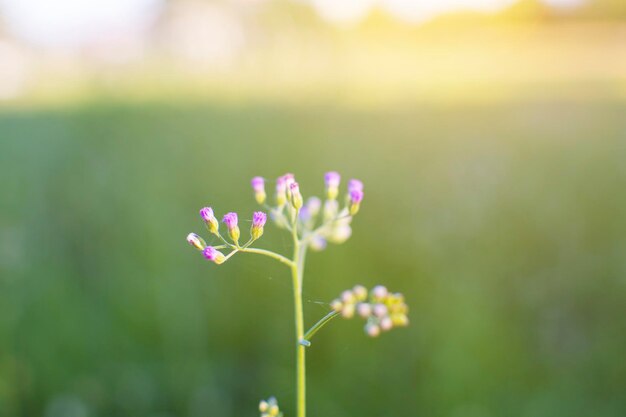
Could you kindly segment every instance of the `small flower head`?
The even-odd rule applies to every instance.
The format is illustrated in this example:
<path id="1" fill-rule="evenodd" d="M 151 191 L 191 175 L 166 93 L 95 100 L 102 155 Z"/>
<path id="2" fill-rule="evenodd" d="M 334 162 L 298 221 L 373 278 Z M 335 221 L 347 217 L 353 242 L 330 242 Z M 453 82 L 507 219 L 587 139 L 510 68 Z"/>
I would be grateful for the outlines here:
<path id="1" fill-rule="evenodd" d="M 298 183 L 296 182 L 292 182 L 289 187 L 291 196 L 291 202 L 293 206 L 296 210 L 299 210 L 303 205 L 303 198 L 300 192 Z"/>
<path id="2" fill-rule="evenodd" d="M 331 233 L 328 237 L 328 240 L 332 243 L 336 244 L 340 244 L 346 242 L 350 237 L 352 233 L 352 228 L 348 225 L 339 225 L 333 229 Z"/>
<path id="3" fill-rule="evenodd" d="M 263 212 L 258 211 L 253 214 L 253 227 L 258 227 L 262 228 L 265 224 L 267 219 L 267 215 Z"/>
<path id="4" fill-rule="evenodd" d="M 310 248 L 315 251 L 320 251 L 324 250 L 327 246 L 327 240 L 322 237 L 318 235 L 314 235 L 310 243 Z"/>
<path id="5" fill-rule="evenodd" d="M 301 222 L 307 223 L 314 222 L 316 217 L 319 213 L 321 206 L 321 200 L 316 197 L 310 197 L 301 209 L 299 214 Z"/>
<path id="6" fill-rule="evenodd" d="M 354 303 L 356 300 L 356 298 L 352 290 L 345 290 L 341 295 L 341 300 L 345 303 Z"/>
<path id="7" fill-rule="evenodd" d="M 280 411 L 277 401 L 274 397 L 271 397 L 267 400 L 262 400 L 259 405 L 259 410 L 261 414 L 261 417 L 282 417 L 283 414 Z"/>
<path id="8" fill-rule="evenodd" d="M 365 330 L 368 336 L 373 337 L 378 337 L 380 333 L 380 326 L 374 323 L 368 322 L 365 327 Z"/>
<path id="9" fill-rule="evenodd" d="M 355 189 L 349 192 L 350 204 L 350 213 L 351 215 L 355 215 L 359 211 L 360 205 L 360 204 L 363 199 L 364 194 L 362 190 Z"/>
<path id="10" fill-rule="evenodd" d="M 262 413 L 264 413 L 268 411 L 270 406 L 268 402 L 264 400 L 261 400 L 259 404 L 259 411 Z"/>
<path id="11" fill-rule="evenodd" d="M 384 316 L 386 317 L 381 318 L 380 322 L 380 326 L 383 331 L 388 331 L 392 329 L 393 327 L 393 323 L 392 319 L 388 316 Z"/>
<path id="12" fill-rule="evenodd" d="M 294 174 L 290 173 L 286 173 L 288 174 L 283 175 L 284 180 L 286 189 L 287 198 L 291 201 L 291 185 L 295 182 L 295 178 Z"/>
<path id="13" fill-rule="evenodd" d="M 255 240 L 261 237 L 263 233 L 265 224 L 267 219 L 267 215 L 263 212 L 259 211 L 253 214 L 251 233 L 252 238 Z"/>
<path id="14" fill-rule="evenodd" d="M 341 313 L 344 318 L 351 318 L 354 316 L 356 308 L 355 304 L 351 303 L 345 303 L 343 307 Z"/>
<path id="15" fill-rule="evenodd" d="M 351 179 L 348 183 L 348 192 L 350 193 L 353 191 L 363 191 L 363 183 L 359 180 L 355 179 Z"/>
<path id="16" fill-rule="evenodd" d="M 214 215 L 213 209 L 210 207 L 205 207 L 200 210 L 200 215 L 203 220 L 206 224 L 208 231 L 214 234 L 217 234 L 219 228 L 219 224 L 217 219 Z"/>
<path id="17" fill-rule="evenodd" d="M 214 262 L 219 265 L 220 264 L 222 264 L 225 260 L 225 255 L 213 247 L 211 246 L 207 246 L 202 252 L 204 257 L 208 260 Z"/>
<path id="18" fill-rule="evenodd" d="M 258 204 L 262 204 L 265 202 L 266 198 L 265 185 L 265 181 L 263 177 L 258 176 L 251 179 L 251 183 L 255 196 L 255 198 Z"/>
<path id="19" fill-rule="evenodd" d="M 376 300 L 381 300 L 388 296 L 388 292 L 387 288 L 381 285 L 378 285 L 373 288 L 371 292 L 372 297 Z"/>
<path id="20" fill-rule="evenodd" d="M 327 198 L 330 200 L 335 200 L 338 194 L 340 181 L 341 179 L 340 174 L 334 171 L 326 173 L 324 177 L 325 181 Z"/>
<path id="21" fill-rule="evenodd" d="M 352 291 L 355 296 L 357 301 L 361 302 L 366 300 L 368 295 L 367 289 L 364 286 L 360 285 L 356 285 L 353 289 Z"/>
<path id="22" fill-rule="evenodd" d="M 330 221 L 336 217 L 338 213 L 339 207 L 339 203 L 335 200 L 326 200 L 324 204 L 323 211 L 323 216 L 324 222 L 326 222 Z"/>
<path id="23" fill-rule="evenodd" d="M 382 304 L 378 303 L 380 304 L 375 304 L 373 308 L 373 314 L 377 317 L 381 318 L 386 316 L 388 312 L 386 305 Z"/>
<path id="24" fill-rule="evenodd" d="M 190 233 L 187 237 L 187 241 L 194 247 L 199 250 L 203 250 L 206 246 L 205 242 L 201 237 L 194 233 Z"/>
<path id="25" fill-rule="evenodd" d="M 372 313 L 372 311 L 371 304 L 367 303 L 359 303 L 357 307 L 358 314 L 363 318 L 368 318 Z"/>
<path id="26" fill-rule="evenodd" d="M 286 193 L 287 188 L 286 184 L 286 180 L 284 176 L 282 176 L 277 178 L 276 185 L 276 203 L 279 208 L 283 207 L 285 204 L 287 200 Z"/>
<path id="27" fill-rule="evenodd" d="M 228 227 L 229 235 L 234 242 L 238 242 L 240 235 L 240 231 L 238 225 L 238 217 L 236 212 L 230 212 L 223 216 L 222 222 Z"/>
<path id="28" fill-rule="evenodd" d="M 318 198 L 313 196 L 313 197 L 308 198 L 306 205 L 308 212 L 311 217 L 314 217 L 318 215 L 320 211 L 321 207 L 321 200 Z"/>

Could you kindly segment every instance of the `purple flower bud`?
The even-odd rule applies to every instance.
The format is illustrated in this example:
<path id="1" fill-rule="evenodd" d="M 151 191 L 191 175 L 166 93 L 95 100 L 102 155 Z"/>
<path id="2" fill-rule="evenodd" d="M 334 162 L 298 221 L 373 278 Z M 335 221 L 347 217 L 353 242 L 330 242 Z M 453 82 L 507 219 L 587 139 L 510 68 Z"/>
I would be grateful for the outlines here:
<path id="1" fill-rule="evenodd" d="M 187 237 L 187 241 L 194 247 L 199 250 L 203 250 L 205 248 L 206 244 L 205 242 L 201 237 L 194 233 L 189 233 Z"/>
<path id="2" fill-rule="evenodd" d="M 363 183 L 359 180 L 355 179 L 351 179 L 348 184 L 348 192 L 350 193 L 353 191 L 363 191 Z"/>
<path id="3" fill-rule="evenodd" d="M 265 184 L 265 180 L 261 177 L 257 176 L 251 180 L 251 184 L 255 194 L 255 198 L 258 204 L 263 204 L 266 199 Z"/>
<path id="4" fill-rule="evenodd" d="M 324 179 L 325 177 L 326 189 L 326 195 L 328 200 L 335 200 L 338 194 L 339 190 L 338 188 L 340 183 L 340 175 L 336 172 L 332 171 L 326 173 Z"/>
<path id="5" fill-rule="evenodd" d="M 229 235 L 234 242 L 238 242 L 240 235 L 240 231 L 238 225 L 238 218 L 236 213 L 232 212 L 225 214 L 222 220 L 226 225 L 229 231 Z"/>
<path id="6" fill-rule="evenodd" d="M 331 187 L 335 188 L 339 186 L 341 177 L 340 174 L 334 171 L 330 171 L 332 172 L 327 172 L 324 177 L 325 181 L 327 187 L 331 188 Z"/>
<path id="7" fill-rule="evenodd" d="M 277 178 L 276 185 L 276 202 L 278 206 L 279 207 L 283 207 L 286 202 L 286 190 L 287 186 L 286 184 L 286 180 L 284 176 L 282 176 Z"/>
<path id="8" fill-rule="evenodd" d="M 350 194 L 350 205 L 349 209 L 350 215 L 354 216 L 358 213 L 360 206 L 360 204 L 363 198 L 363 191 L 355 189 L 351 191 L 350 190 L 349 196 Z"/>
<path id="9" fill-rule="evenodd" d="M 263 227 L 265 224 L 267 219 L 267 215 L 263 212 L 258 211 L 253 214 L 253 227 Z"/>
<path id="10" fill-rule="evenodd" d="M 204 207 L 199 211 L 201 218 L 206 222 L 210 222 L 214 217 L 215 219 L 214 213 L 211 207 Z"/>
<path id="11" fill-rule="evenodd" d="M 252 178 L 251 183 L 252 187 L 255 192 L 264 192 L 265 182 L 264 178 L 259 176 Z"/>
<path id="12" fill-rule="evenodd" d="M 233 212 L 230 212 L 223 216 L 222 222 L 226 224 L 227 228 L 230 230 L 238 226 L 238 218 L 237 213 Z"/>
<path id="13" fill-rule="evenodd" d="M 202 254 L 207 260 L 215 262 L 216 264 L 220 264 L 224 262 L 225 258 L 225 256 L 219 251 L 213 247 L 212 246 L 208 246 L 203 250 Z"/>
<path id="14" fill-rule="evenodd" d="M 211 207 L 205 207 L 200 210 L 200 214 L 201 218 L 206 222 L 207 227 L 211 233 L 217 233 L 219 226 L 218 222 L 214 215 L 214 213 Z"/>
<path id="15" fill-rule="evenodd" d="M 364 194 L 363 191 L 357 190 L 353 190 L 351 191 L 350 192 L 350 199 L 352 204 L 359 204 L 363 199 Z"/>
<path id="16" fill-rule="evenodd" d="M 283 176 L 283 178 L 286 186 L 288 189 L 291 185 L 291 184 L 295 182 L 295 178 L 294 174 L 290 173 L 288 173 Z"/>
<path id="17" fill-rule="evenodd" d="M 292 196 L 292 191 L 291 187 L 294 182 L 295 184 L 295 178 L 293 174 L 289 173 L 288 173 L 283 176 L 285 182 L 287 199 L 291 200 Z"/>
<path id="18" fill-rule="evenodd" d="M 286 184 L 285 177 L 283 176 L 279 177 L 278 176 L 276 183 L 276 188 L 277 192 L 285 192 L 286 190 Z"/>
<path id="19" fill-rule="evenodd" d="M 299 210 L 303 205 L 303 198 L 300 192 L 298 183 L 296 182 L 292 182 L 289 187 L 291 194 L 291 200 L 293 207 Z"/>

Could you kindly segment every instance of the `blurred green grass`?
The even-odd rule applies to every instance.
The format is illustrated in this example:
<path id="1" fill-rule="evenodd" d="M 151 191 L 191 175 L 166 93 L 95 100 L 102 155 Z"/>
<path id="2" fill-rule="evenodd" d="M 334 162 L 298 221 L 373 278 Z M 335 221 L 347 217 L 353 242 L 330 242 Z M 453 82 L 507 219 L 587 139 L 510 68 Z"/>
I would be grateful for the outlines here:
<path id="1" fill-rule="evenodd" d="M 366 182 L 366 197 L 349 242 L 309 257 L 305 285 L 307 323 L 311 323 L 327 311 L 326 303 L 352 284 L 383 284 L 404 292 L 411 307 L 412 326 L 373 341 L 364 336 L 359 322 L 338 320 L 317 337 L 309 352 L 309 408 L 311 416 L 620 416 L 626 412 L 626 375 L 625 264 L 626 104 L 612 99 L 577 102 L 547 98 L 455 105 L 419 104 L 368 111 L 321 105 L 288 106 L 275 103 L 223 106 L 216 102 L 131 104 L 99 102 L 54 110 L 4 110 L 0 115 L 0 358 L 0 416 L 254 416 L 258 399 L 276 395 L 287 415 L 293 415 L 292 305 L 287 271 L 265 259 L 241 255 L 219 268 L 206 262 L 183 240 L 189 231 L 203 231 L 196 210 L 209 203 L 220 213 L 236 209 L 245 220 L 255 208 L 248 181 L 254 174 L 272 178 L 291 170 L 298 176 L 304 195 L 321 194 L 323 172 L 333 169 Z M 285 252 L 288 238 L 270 226 L 261 245 Z"/>

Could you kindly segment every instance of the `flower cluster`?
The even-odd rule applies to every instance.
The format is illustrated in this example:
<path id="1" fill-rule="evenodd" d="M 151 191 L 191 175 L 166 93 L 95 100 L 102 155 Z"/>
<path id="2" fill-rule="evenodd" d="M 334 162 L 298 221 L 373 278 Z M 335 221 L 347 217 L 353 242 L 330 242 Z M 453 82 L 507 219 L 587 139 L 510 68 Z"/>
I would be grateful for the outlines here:
<path id="1" fill-rule="evenodd" d="M 273 221 L 281 228 L 290 229 L 295 222 L 296 232 L 313 250 L 324 250 L 328 242 L 338 244 L 345 242 L 352 234 L 351 224 L 352 218 L 359 210 L 364 195 L 363 190 L 363 182 L 353 179 L 348 182 L 346 195 L 342 207 L 338 199 L 340 189 L 341 177 L 339 173 L 333 171 L 325 174 L 325 201 L 317 197 L 311 197 L 304 201 L 299 185 L 296 181 L 294 175 L 289 173 L 277 178 L 275 182 L 275 197 L 273 207 L 266 204 L 265 178 L 259 177 L 254 177 L 251 182 L 252 187 L 256 201 L 260 204 L 265 204 L 269 210 Z"/>
<path id="2" fill-rule="evenodd" d="M 332 309 L 339 313 L 345 318 L 352 318 L 356 314 L 367 320 L 365 327 L 365 331 L 369 336 L 374 337 L 378 336 L 381 331 L 386 331 L 390 330 L 394 327 L 403 327 L 408 325 L 408 307 L 405 303 L 403 294 L 397 293 L 390 293 L 385 286 L 379 285 L 368 292 L 364 286 L 358 285 L 351 290 L 344 291 L 339 298 L 332 301 L 331 305 Z"/>
<path id="3" fill-rule="evenodd" d="M 190 233 L 187 237 L 187 241 L 194 247 L 200 251 L 207 260 L 220 264 L 224 262 L 228 257 L 218 250 L 224 248 L 230 248 L 237 250 L 244 248 L 262 236 L 267 217 L 264 212 L 255 212 L 252 217 L 252 224 L 250 232 L 250 239 L 243 247 L 239 245 L 239 240 L 241 233 L 238 224 L 238 216 L 236 212 L 231 212 L 224 215 L 222 221 L 226 226 L 230 238 L 233 243 L 230 243 L 223 238 L 219 230 L 219 223 L 211 207 L 204 207 L 199 211 L 200 216 L 205 223 L 208 231 L 223 241 L 225 245 L 213 246 L 208 245 L 200 236 L 195 233 Z"/>
<path id="4" fill-rule="evenodd" d="M 281 417 L 284 415 L 280 411 L 278 406 L 277 401 L 274 397 L 271 397 L 267 400 L 262 400 L 259 405 L 259 410 L 261 413 L 261 417 Z"/>

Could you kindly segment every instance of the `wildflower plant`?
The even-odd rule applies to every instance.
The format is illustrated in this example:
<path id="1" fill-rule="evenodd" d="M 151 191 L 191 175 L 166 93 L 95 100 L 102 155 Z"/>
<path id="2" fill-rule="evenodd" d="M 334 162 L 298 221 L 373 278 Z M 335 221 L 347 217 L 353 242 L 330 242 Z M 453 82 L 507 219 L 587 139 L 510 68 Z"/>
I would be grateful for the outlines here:
<path id="1" fill-rule="evenodd" d="M 187 235 L 187 241 L 209 261 L 219 265 L 227 261 L 238 253 L 250 253 L 270 257 L 287 266 L 291 273 L 295 306 L 297 417 L 305 417 L 306 403 L 305 354 L 313 336 L 332 319 L 339 316 L 348 319 L 359 316 L 367 322 L 364 327 L 366 335 L 374 337 L 395 327 L 408 326 L 408 308 L 401 293 L 390 293 L 384 286 L 379 285 L 369 290 L 360 284 L 346 291 L 330 303 L 330 311 L 306 332 L 304 324 L 302 294 L 305 257 L 309 249 L 317 251 L 325 249 L 328 244 L 341 244 L 348 240 L 352 233 L 352 220 L 359 211 L 364 195 L 362 182 L 355 179 L 349 180 L 345 197 L 339 199 L 341 178 L 337 172 L 327 172 L 325 176 L 325 201 L 313 196 L 305 201 L 293 174 L 286 174 L 275 180 L 275 193 L 273 205 L 267 204 L 266 181 L 263 177 L 254 177 L 251 182 L 256 202 L 264 207 L 277 227 L 285 230 L 292 236 L 293 252 L 291 257 L 251 246 L 263 236 L 268 214 L 262 210 L 253 213 L 249 238 L 244 244 L 240 243 L 241 233 L 238 223 L 238 215 L 234 212 L 226 213 L 222 219 L 227 231 L 227 239 L 220 231 L 220 224 L 211 207 L 204 207 L 199 211 L 209 233 L 220 242 L 216 245 L 208 245 L 204 239 L 195 233 Z M 273 397 L 260 402 L 259 409 L 262 417 L 282 417 L 277 400 Z"/>

